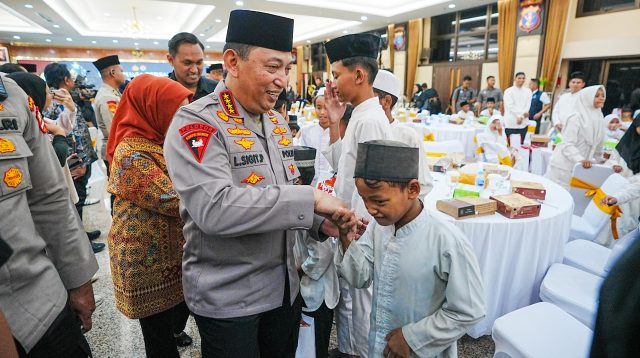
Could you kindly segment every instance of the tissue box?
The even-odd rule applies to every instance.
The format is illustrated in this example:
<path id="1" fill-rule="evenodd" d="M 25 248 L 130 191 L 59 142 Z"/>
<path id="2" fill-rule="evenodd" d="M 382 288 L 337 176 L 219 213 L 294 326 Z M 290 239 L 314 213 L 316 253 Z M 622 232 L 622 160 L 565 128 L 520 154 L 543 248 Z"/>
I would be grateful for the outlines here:
<path id="1" fill-rule="evenodd" d="M 497 202 L 497 212 L 508 218 L 513 219 L 536 217 L 540 214 L 541 205 L 537 202 L 519 194 L 515 193 L 513 194 L 493 196 L 490 198 Z"/>
<path id="2" fill-rule="evenodd" d="M 459 184 L 455 187 L 453 195 L 454 198 L 465 197 L 479 197 L 480 195 L 480 189 L 473 185 L 463 184 Z"/>
<path id="3" fill-rule="evenodd" d="M 531 138 L 531 143 L 536 145 L 539 146 L 547 146 L 551 139 L 549 136 L 543 135 L 538 135 L 534 134 Z"/>
<path id="4" fill-rule="evenodd" d="M 545 200 L 546 196 L 546 189 L 543 184 L 535 182 L 531 182 L 511 180 L 511 186 L 514 193 L 520 194 L 530 199 Z"/>
<path id="5" fill-rule="evenodd" d="M 436 203 L 436 208 L 440 211 L 445 213 L 457 219 L 467 218 L 485 215 L 490 215 L 495 213 L 497 206 L 496 202 L 492 200 L 472 197 L 465 197 L 463 198 L 439 200 Z"/>

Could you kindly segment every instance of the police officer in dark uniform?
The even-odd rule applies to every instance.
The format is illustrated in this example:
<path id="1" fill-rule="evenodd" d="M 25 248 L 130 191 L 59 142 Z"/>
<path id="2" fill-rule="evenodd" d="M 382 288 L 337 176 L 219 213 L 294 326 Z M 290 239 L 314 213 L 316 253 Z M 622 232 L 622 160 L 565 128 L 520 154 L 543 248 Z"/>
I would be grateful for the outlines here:
<path id="1" fill-rule="evenodd" d="M 5 316 L 21 357 L 87 357 L 92 355 L 83 333 L 91 329 L 92 324 L 91 317 L 95 307 L 91 278 L 97 271 L 98 266 L 80 219 L 70 197 L 61 168 L 51 145 L 46 135 L 47 129 L 33 102 L 14 81 L 0 73 L 7 97 L 0 104 L 0 235 L 14 252 L 0 272 L 0 305 Z"/>
<path id="2" fill-rule="evenodd" d="M 217 82 L 202 76 L 204 64 L 204 46 L 195 35 L 186 32 L 182 32 L 173 36 L 168 43 L 168 50 L 167 59 L 174 70 L 169 74 L 169 78 L 175 80 L 194 93 L 193 99 L 194 101 L 211 93 L 215 90 Z"/>

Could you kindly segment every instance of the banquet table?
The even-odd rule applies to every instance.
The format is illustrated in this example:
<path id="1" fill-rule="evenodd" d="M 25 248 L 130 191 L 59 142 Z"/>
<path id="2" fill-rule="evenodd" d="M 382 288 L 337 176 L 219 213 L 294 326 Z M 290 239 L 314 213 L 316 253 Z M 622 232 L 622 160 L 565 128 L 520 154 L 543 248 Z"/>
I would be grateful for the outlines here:
<path id="1" fill-rule="evenodd" d="M 477 134 L 484 131 L 484 126 L 480 125 L 468 126 L 451 124 L 449 123 L 427 125 L 420 123 L 404 122 L 401 124 L 409 126 L 416 130 L 419 134 L 424 135 L 426 131 L 433 133 L 436 141 L 458 140 L 462 143 L 465 152 L 465 156 L 470 157 L 475 157 L 476 144 L 474 139 Z"/>
<path id="2" fill-rule="evenodd" d="M 435 216 L 453 224 L 464 232 L 469 240 L 477 257 L 483 281 L 487 313 L 484 319 L 472 327 L 468 334 L 475 338 L 490 334 L 494 321 L 505 314 L 539 301 L 539 290 L 542 280 L 551 264 L 562 262 L 564 254 L 564 244 L 568 242 L 573 208 L 573 202 L 570 194 L 558 185 L 545 178 L 522 171 L 511 170 L 511 178 L 542 183 L 547 190 L 546 199 L 542 205 L 540 217 L 521 219 L 508 219 L 497 213 L 492 215 L 458 220 L 436 209 L 436 200 L 448 198 L 450 190 L 446 184 L 444 174 L 432 173 L 434 180 L 434 187 L 425 200 L 425 208 Z"/>
<path id="3" fill-rule="evenodd" d="M 542 175 L 546 173 L 553 150 L 547 147 L 541 147 L 537 148 L 534 148 L 531 153 L 530 170 L 531 174 Z"/>

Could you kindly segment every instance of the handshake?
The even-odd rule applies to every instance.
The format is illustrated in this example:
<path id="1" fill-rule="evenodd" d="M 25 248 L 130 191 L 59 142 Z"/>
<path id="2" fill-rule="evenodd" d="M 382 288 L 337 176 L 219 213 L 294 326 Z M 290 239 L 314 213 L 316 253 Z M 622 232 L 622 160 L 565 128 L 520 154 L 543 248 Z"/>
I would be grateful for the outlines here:
<path id="1" fill-rule="evenodd" d="M 360 238 L 364 233 L 368 224 L 368 220 L 364 218 L 358 218 L 353 210 L 349 210 L 344 202 L 339 199 L 328 194 L 320 190 L 314 188 L 314 209 L 315 213 L 327 218 L 321 226 L 321 231 L 327 235 L 333 237 L 340 237 L 344 251 L 348 247 L 351 242 Z"/>

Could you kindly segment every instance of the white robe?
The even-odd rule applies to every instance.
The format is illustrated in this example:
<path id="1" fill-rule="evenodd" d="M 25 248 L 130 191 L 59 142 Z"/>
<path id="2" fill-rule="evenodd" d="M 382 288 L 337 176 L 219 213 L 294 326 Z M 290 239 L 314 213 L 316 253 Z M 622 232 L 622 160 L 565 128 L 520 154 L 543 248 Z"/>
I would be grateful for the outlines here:
<path id="1" fill-rule="evenodd" d="M 618 202 L 622 209 L 623 214 L 618 221 L 618 228 L 620 237 L 625 234 L 634 229 L 638 226 L 638 219 L 640 215 L 640 200 L 637 199 L 640 197 L 640 172 L 635 174 L 628 168 L 626 162 L 620 155 L 618 151 L 614 149 L 611 153 L 610 157 L 604 164 L 612 167 L 617 164 L 623 168 L 620 174 L 631 182 L 628 186 L 615 193 L 606 193 L 617 198 Z M 603 232 L 608 231 L 605 228 Z"/>
<path id="2" fill-rule="evenodd" d="M 513 86 L 504 91 L 504 108 L 505 112 L 504 116 L 505 124 L 505 128 L 512 129 L 520 129 L 528 126 L 528 117 L 525 118 L 523 114 L 529 111 L 532 97 L 532 91 L 524 86 L 520 87 Z M 522 123 L 518 124 L 517 121 L 518 117 L 523 117 Z"/>
<path id="3" fill-rule="evenodd" d="M 374 222 L 360 239 L 350 245 L 345 254 L 339 246 L 336 258 L 336 263 L 339 273 L 357 287 L 369 287 L 373 281 L 374 290 L 369 347 L 372 357 L 381 357 L 386 344 L 385 337 L 392 330 L 400 327 L 414 357 L 457 357 L 456 341 L 474 324 L 480 321 L 486 314 L 484 292 L 477 260 L 469 242 L 462 232 L 452 224 L 433 217 L 424 208 L 418 217 L 394 233 L 394 226 L 381 226 Z"/>
<path id="4" fill-rule="evenodd" d="M 307 127 L 303 127 L 300 131 L 299 145 L 311 147 L 316 149 L 315 170 L 315 175 L 312 182 L 313 187 L 317 182 L 319 178 L 327 178 L 331 176 L 333 169 L 329 162 L 322 153 L 324 151 L 329 147 L 330 137 L 329 129 L 324 129 L 318 124 L 314 124 Z"/>
<path id="5" fill-rule="evenodd" d="M 568 92 L 561 95 L 558 99 L 556 103 L 552 112 L 552 122 L 554 126 L 560 124 L 564 127 L 569 116 L 571 114 L 575 111 L 575 106 L 579 91 L 575 93 Z"/>
<path id="6" fill-rule="evenodd" d="M 316 311 L 324 302 L 329 309 L 335 308 L 339 299 L 339 284 L 336 270 L 333 260 L 336 248 L 336 243 L 334 238 L 329 238 L 322 242 L 312 239 L 307 231 L 296 231 L 296 241 L 294 247 L 294 252 L 296 265 L 300 267 L 305 274 L 300 281 L 300 292 L 304 300 L 306 306 L 302 311 L 309 312 Z"/>
<path id="7" fill-rule="evenodd" d="M 421 188 L 421 192 L 419 198 L 423 200 L 426 195 L 433 189 L 433 182 L 426 160 L 426 155 L 423 144 L 423 138 L 413 129 L 407 126 L 401 124 L 396 119 L 390 123 L 392 131 L 392 139 L 404 143 L 412 147 L 420 149 L 419 168 L 419 180 Z"/>
<path id="8" fill-rule="evenodd" d="M 355 208 L 358 215 L 371 218 L 364 208 L 364 204 L 355 187 L 354 175 L 358 143 L 381 139 L 391 139 L 391 128 L 377 97 L 373 97 L 354 107 L 344 138 L 333 143 L 323 153 L 333 168 L 337 168 L 335 187 L 336 196 L 348 204 L 351 208 Z M 368 350 L 369 319 L 371 308 L 372 293 L 371 289 L 357 289 L 349 285 L 344 279 L 340 279 L 340 301 L 335 311 L 338 345 L 340 352 L 366 358 Z"/>

